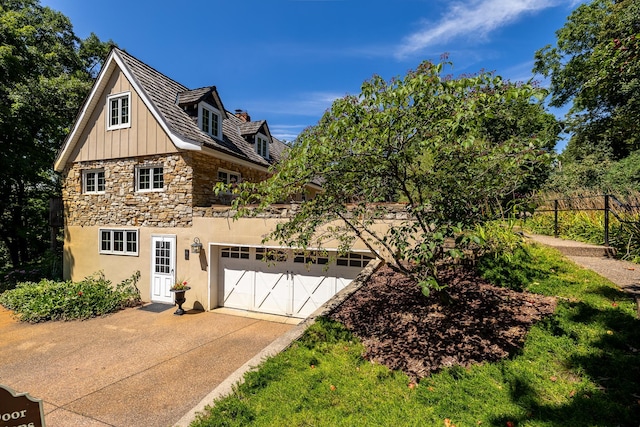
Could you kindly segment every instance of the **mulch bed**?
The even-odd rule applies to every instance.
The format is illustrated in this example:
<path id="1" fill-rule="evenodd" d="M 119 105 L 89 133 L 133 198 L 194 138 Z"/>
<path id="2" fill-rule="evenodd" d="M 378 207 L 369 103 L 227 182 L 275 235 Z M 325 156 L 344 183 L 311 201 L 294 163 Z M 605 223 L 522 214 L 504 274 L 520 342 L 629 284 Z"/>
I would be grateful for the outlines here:
<path id="1" fill-rule="evenodd" d="M 447 285 L 447 292 L 451 299 L 445 303 L 436 294 L 424 298 L 416 283 L 384 266 L 374 273 L 365 285 L 339 307 L 330 317 L 340 322 L 361 339 L 366 348 L 364 358 L 383 364 L 394 370 L 401 370 L 415 380 L 423 378 L 448 366 L 459 365 L 466 367 L 472 364 L 495 361 L 507 357 L 522 346 L 526 333 L 535 322 L 554 312 L 556 305 L 555 299 L 525 292 L 520 292 L 498 287 L 486 282 L 469 269 L 460 267 L 445 269 L 439 280 Z"/>

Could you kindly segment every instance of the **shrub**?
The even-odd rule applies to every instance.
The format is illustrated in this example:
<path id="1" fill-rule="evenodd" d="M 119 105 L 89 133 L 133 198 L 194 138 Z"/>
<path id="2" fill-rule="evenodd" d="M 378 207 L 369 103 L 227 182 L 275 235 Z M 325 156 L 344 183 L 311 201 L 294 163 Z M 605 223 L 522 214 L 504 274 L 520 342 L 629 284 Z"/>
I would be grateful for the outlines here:
<path id="1" fill-rule="evenodd" d="M 470 240 L 467 245 L 472 251 L 475 258 L 506 256 L 507 260 L 512 254 L 523 246 L 524 240 L 522 233 L 514 229 L 516 221 L 512 219 L 491 221 L 482 224 L 476 225 L 475 229 L 461 240 Z"/>
<path id="2" fill-rule="evenodd" d="M 20 320 L 34 323 L 50 320 L 63 320 L 86 319 L 111 313 L 126 307 L 135 306 L 141 303 L 140 293 L 136 285 L 141 274 L 138 272 L 114 287 L 100 272 L 86 278 L 79 282 L 66 281 L 62 282 L 45 279 L 38 282 L 23 282 L 18 284 L 15 289 L 9 290 L 0 295 L 0 303 L 6 308 L 14 311 Z"/>
<path id="3" fill-rule="evenodd" d="M 625 158 L 612 164 L 610 168 L 606 169 L 603 179 L 604 183 L 603 184 L 607 191 L 610 191 L 618 193 L 626 193 L 630 191 L 640 191 L 640 151 L 635 151 Z"/>

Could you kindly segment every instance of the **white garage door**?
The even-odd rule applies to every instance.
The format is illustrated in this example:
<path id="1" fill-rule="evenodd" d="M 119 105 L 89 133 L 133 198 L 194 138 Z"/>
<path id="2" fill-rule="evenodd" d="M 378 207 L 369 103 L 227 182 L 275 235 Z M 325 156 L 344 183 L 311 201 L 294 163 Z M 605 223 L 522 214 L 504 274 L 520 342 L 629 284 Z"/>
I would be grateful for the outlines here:
<path id="1" fill-rule="evenodd" d="M 226 307 L 303 318 L 307 317 L 339 291 L 349 284 L 372 258 L 366 254 L 351 253 L 344 257 L 338 257 L 334 254 L 321 254 L 314 252 L 301 253 L 288 250 L 271 250 L 263 248 L 235 247 L 220 247 L 220 280 L 222 284 L 222 305 Z"/>

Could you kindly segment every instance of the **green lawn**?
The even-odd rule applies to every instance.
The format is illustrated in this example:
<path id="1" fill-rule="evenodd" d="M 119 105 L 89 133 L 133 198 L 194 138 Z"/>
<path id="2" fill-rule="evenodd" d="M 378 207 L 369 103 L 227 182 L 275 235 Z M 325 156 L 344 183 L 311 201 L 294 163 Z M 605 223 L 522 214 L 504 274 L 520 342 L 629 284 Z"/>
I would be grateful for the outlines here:
<path id="1" fill-rule="evenodd" d="M 635 303 L 605 279 L 566 262 L 554 250 L 532 247 L 528 266 L 519 262 L 517 267 L 536 271 L 526 289 L 530 291 L 559 297 L 556 314 L 533 327 L 522 349 L 510 359 L 468 368 L 450 367 L 414 386 L 404 374 L 362 359 L 363 345 L 339 324 L 322 318 L 285 352 L 264 362 L 258 370 L 248 374 L 232 395 L 219 401 L 191 426 L 454 426 L 638 426 L 640 421 L 640 321 L 635 319 Z"/>

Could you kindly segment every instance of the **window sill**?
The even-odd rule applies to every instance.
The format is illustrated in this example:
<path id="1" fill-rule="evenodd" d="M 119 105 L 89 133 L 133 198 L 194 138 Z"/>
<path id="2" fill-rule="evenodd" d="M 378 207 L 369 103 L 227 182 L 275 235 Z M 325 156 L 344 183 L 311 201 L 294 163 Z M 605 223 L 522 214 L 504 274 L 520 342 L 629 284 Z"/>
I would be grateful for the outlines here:
<path id="1" fill-rule="evenodd" d="M 109 131 L 113 130 L 117 130 L 129 128 L 131 127 L 131 124 L 129 122 L 128 124 L 122 125 L 108 126 L 106 130 Z"/>
<path id="2" fill-rule="evenodd" d="M 107 255 L 126 256 L 132 256 L 136 257 L 140 255 L 138 253 L 130 252 L 113 252 L 99 251 L 99 255 Z"/>
<path id="3" fill-rule="evenodd" d="M 165 192 L 165 189 L 163 188 L 161 189 L 136 189 L 135 193 L 158 193 Z"/>

